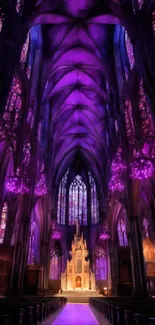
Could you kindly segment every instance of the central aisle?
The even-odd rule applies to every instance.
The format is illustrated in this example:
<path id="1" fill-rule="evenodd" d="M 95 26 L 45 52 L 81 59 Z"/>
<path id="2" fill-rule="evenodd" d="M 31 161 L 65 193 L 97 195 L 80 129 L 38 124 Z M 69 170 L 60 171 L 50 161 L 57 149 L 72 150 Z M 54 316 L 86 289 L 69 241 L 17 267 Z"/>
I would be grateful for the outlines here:
<path id="1" fill-rule="evenodd" d="M 57 317 L 52 324 L 53 325 L 99 325 L 99 324 L 94 315 L 91 309 L 88 304 L 72 304 L 68 303 L 60 313 Z"/>

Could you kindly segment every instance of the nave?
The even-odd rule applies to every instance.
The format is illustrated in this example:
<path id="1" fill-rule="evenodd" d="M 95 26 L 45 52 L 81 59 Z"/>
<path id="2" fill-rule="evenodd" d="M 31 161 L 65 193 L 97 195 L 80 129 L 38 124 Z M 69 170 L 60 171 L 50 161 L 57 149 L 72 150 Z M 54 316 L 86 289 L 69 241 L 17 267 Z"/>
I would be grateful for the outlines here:
<path id="1" fill-rule="evenodd" d="M 54 320 L 53 320 L 50 318 L 41 325 L 106 325 L 108 324 L 107 321 L 102 318 L 102 320 L 96 318 L 92 310 L 89 305 L 90 304 L 84 303 L 68 303 L 60 312 Z"/>

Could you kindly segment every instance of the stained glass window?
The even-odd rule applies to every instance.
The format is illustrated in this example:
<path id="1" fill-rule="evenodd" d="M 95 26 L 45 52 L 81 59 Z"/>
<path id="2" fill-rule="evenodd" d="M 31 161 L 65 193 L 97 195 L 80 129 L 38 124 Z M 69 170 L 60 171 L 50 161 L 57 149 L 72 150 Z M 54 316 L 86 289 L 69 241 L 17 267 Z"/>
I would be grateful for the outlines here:
<path id="1" fill-rule="evenodd" d="M 52 249 L 50 259 L 50 264 L 49 275 L 49 279 L 54 280 L 58 280 L 60 278 L 61 268 L 61 257 L 59 253 L 54 249 Z"/>
<path id="2" fill-rule="evenodd" d="M 127 31 L 125 31 L 125 41 L 127 53 L 130 66 L 131 70 L 133 68 L 135 64 L 135 60 L 133 50 L 133 46 L 129 37 Z"/>
<path id="3" fill-rule="evenodd" d="M 154 9 L 152 13 L 152 27 L 155 34 L 155 6 Z"/>
<path id="4" fill-rule="evenodd" d="M 57 219 L 58 223 L 65 224 L 66 212 L 66 190 L 67 178 L 69 173 L 69 169 L 68 169 L 65 174 L 60 183 L 59 188 L 58 197 L 57 214 Z"/>
<path id="5" fill-rule="evenodd" d="M 35 262 L 36 254 L 36 222 L 32 222 L 30 228 L 29 246 L 28 259 L 28 264 L 35 264 L 36 260 Z"/>
<path id="6" fill-rule="evenodd" d="M 11 88 L 7 101 L 3 118 L 1 121 L 0 129 L 2 134 L 3 126 L 7 132 L 10 131 L 14 131 L 18 124 L 19 120 L 21 116 L 22 101 L 21 97 L 22 91 L 22 85 L 19 78 L 16 76 L 15 76 L 12 83 Z"/>
<path id="7" fill-rule="evenodd" d="M 69 191 L 69 225 L 75 224 L 75 220 L 78 219 L 80 223 L 80 224 L 87 225 L 87 188 L 81 176 L 79 175 L 77 175 L 74 179 L 70 186 Z"/>
<path id="8" fill-rule="evenodd" d="M 27 59 L 28 52 L 29 48 L 30 38 L 30 34 L 28 33 L 26 40 L 22 48 L 21 54 L 20 57 L 20 62 L 22 71 L 24 71 Z"/>
<path id="9" fill-rule="evenodd" d="M 4 14 L 1 7 L 0 8 L 0 32 L 1 32 L 3 25 L 4 18 Z"/>
<path id="10" fill-rule="evenodd" d="M 142 80 L 140 81 L 139 92 L 139 107 L 141 119 L 142 128 L 143 132 L 143 136 L 147 136 L 146 137 L 154 135 L 155 130 L 153 121 L 152 117 L 148 103 L 147 98 L 144 91 L 143 84 Z"/>
<path id="11" fill-rule="evenodd" d="M 0 244 L 2 244 L 4 240 L 5 231 L 6 227 L 7 218 L 8 214 L 8 209 L 6 201 L 3 205 L 1 216 L 0 231 Z"/>
<path id="12" fill-rule="evenodd" d="M 91 223 L 94 224 L 98 223 L 99 221 L 99 201 L 97 195 L 96 183 L 95 182 L 90 172 L 88 173 L 89 177 L 89 181 L 91 190 Z"/>
<path id="13" fill-rule="evenodd" d="M 107 278 L 107 261 L 106 257 L 100 257 L 96 258 L 96 279 L 99 280 L 106 280 Z"/>
<path id="14" fill-rule="evenodd" d="M 21 15 L 23 10 L 24 2 L 24 0 L 17 0 L 16 5 L 16 10 L 19 15 Z"/>
<path id="15" fill-rule="evenodd" d="M 145 218 L 143 218 L 143 238 L 147 238 L 145 237 L 149 238 L 149 230 L 150 226 L 149 221 Z"/>
<path id="16" fill-rule="evenodd" d="M 120 246 L 128 246 L 128 242 L 126 230 L 126 226 L 123 219 L 121 217 L 118 221 L 117 228 L 119 243 Z"/>

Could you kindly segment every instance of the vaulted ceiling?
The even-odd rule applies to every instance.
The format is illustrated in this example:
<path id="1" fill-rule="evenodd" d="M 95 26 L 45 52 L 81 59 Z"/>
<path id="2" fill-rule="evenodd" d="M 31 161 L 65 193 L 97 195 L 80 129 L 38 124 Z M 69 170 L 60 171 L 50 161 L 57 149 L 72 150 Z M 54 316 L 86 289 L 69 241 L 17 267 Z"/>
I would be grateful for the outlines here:
<path id="1" fill-rule="evenodd" d="M 42 110 L 46 109 L 48 102 L 49 110 L 48 131 L 50 162 L 52 174 L 57 181 L 61 178 L 64 172 L 75 159 L 77 157 L 82 160 L 92 172 L 98 184 L 102 184 L 101 183 L 106 174 L 108 155 L 110 118 L 112 118 L 114 111 L 111 97 L 116 86 L 114 63 L 113 40 L 114 25 L 119 22 L 118 19 L 109 14 L 107 9 L 104 5 L 104 1 L 94 0 L 65 0 L 61 1 L 43 1 L 38 2 L 37 13 L 32 19 L 32 25 L 38 23 L 42 25 L 43 52 L 43 58 L 41 70 L 41 80 Z"/>

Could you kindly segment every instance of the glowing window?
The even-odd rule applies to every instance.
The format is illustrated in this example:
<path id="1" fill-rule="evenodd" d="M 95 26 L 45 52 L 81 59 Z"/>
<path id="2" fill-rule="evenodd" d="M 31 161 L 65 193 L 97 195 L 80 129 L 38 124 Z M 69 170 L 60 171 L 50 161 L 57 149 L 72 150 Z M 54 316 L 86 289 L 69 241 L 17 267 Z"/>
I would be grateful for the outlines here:
<path id="1" fill-rule="evenodd" d="M 125 31 L 125 41 L 127 53 L 130 66 L 131 70 L 133 68 L 135 64 L 135 60 L 133 50 L 133 46 L 129 37 L 127 31 Z"/>
<path id="2" fill-rule="evenodd" d="M 91 190 L 91 223 L 94 224 L 98 223 L 99 221 L 99 203 L 98 199 L 97 194 L 96 184 L 90 172 L 88 174 L 89 178 L 89 182 Z"/>
<path id="3" fill-rule="evenodd" d="M 70 225 L 75 224 L 75 220 L 78 219 L 80 223 L 80 224 L 87 225 L 87 189 L 85 184 L 83 181 L 81 176 L 79 175 L 77 175 L 74 179 L 70 186 L 69 191 L 69 223 Z"/>
<path id="4" fill-rule="evenodd" d="M 60 183 L 59 188 L 58 197 L 57 214 L 57 219 L 58 223 L 65 224 L 66 212 L 66 190 L 67 178 L 69 173 L 69 169 L 68 169 L 65 174 Z"/>
<path id="5" fill-rule="evenodd" d="M 21 15 L 23 10 L 24 2 L 24 0 L 17 0 L 16 5 L 16 10 L 19 15 Z"/>
<path id="6" fill-rule="evenodd" d="M 155 6 L 154 9 L 152 13 L 152 27 L 155 34 Z"/>
<path id="7" fill-rule="evenodd" d="M 22 89 L 22 85 L 19 78 L 16 76 L 15 76 L 12 83 L 11 88 L 7 101 L 4 114 L 2 123 L 4 123 L 6 129 L 10 129 L 13 130 L 17 127 L 19 120 L 21 116 L 22 101 L 21 97 Z"/>
<path id="8" fill-rule="evenodd" d="M 0 243 L 2 244 L 4 240 L 5 231 L 6 227 L 7 218 L 8 214 L 8 209 L 6 201 L 3 205 L 1 216 L 0 231 Z"/>
<path id="9" fill-rule="evenodd" d="M 96 258 L 96 279 L 99 280 L 106 280 L 107 278 L 107 262 L 106 257 L 100 257 Z"/>
<path id="10" fill-rule="evenodd" d="M 26 39 L 26 40 L 22 48 L 21 54 L 20 57 L 20 61 L 22 72 L 25 68 L 26 63 L 27 59 L 28 52 L 29 48 L 30 38 L 29 32 Z"/>
<path id="11" fill-rule="evenodd" d="M 28 264 L 35 264 L 36 250 L 36 222 L 32 222 L 31 225 L 30 230 L 29 245 L 28 261 Z"/>
<path id="12" fill-rule="evenodd" d="M 145 218 L 143 218 L 143 238 L 147 238 L 145 237 L 149 238 L 149 230 L 150 226 L 149 221 Z"/>
<path id="13" fill-rule="evenodd" d="M 1 32 L 3 25 L 4 18 L 4 14 L 1 7 L 0 8 L 0 32 Z"/>
<path id="14" fill-rule="evenodd" d="M 49 278 L 49 279 L 54 280 L 58 280 L 60 278 L 61 266 L 61 259 L 60 254 L 56 252 L 55 248 L 54 250 L 51 251 L 50 263 Z"/>
<path id="15" fill-rule="evenodd" d="M 123 219 L 122 218 L 118 220 L 117 230 L 118 234 L 119 244 L 121 246 L 128 246 L 128 242 L 126 230 L 126 226 Z"/>

